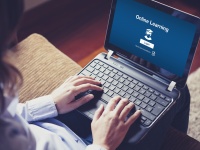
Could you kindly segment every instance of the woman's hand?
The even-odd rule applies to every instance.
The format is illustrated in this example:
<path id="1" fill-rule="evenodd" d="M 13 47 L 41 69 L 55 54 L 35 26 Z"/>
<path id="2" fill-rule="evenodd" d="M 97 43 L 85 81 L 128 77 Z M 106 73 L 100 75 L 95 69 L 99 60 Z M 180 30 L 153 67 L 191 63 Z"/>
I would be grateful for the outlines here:
<path id="1" fill-rule="evenodd" d="M 59 87 L 53 91 L 50 95 L 52 96 L 57 108 L 59 114 L 61 114 L 69 112 L 75 109 L 91 100 L 94 96 L 91 94 L 89 94 L 79 99 L 75 100 L 75 96 L 76 96 L 79 94 L 88 90 L 91 90 L 102 91 L 102 88 L 98 86 L 98 85 L 102 84 L 98 81 L 94 80 L 95 79 L 91 77 L 79 76 L 71 76 Z"/>
<path id="2" fill-rule="evenodd" d="M 91 126 L 92 127 L 93 143 L 94 144 L 99 145 L 107 149 L 108 150 L 115 150 L 120 144 L 124 138 L 129 128 L 135 121 L 140 115 L 140 111 L 137 111 L 131 116 L 127 119 L 127 116 L 132 108 L 134 107 L 134 103 L 129 103 L 127 99 L 122 99 L 122 101 L 120 97 L 113 97 L 109 102 L 104 111 L 102 104 L 99 108 L 95 113 Z"/>

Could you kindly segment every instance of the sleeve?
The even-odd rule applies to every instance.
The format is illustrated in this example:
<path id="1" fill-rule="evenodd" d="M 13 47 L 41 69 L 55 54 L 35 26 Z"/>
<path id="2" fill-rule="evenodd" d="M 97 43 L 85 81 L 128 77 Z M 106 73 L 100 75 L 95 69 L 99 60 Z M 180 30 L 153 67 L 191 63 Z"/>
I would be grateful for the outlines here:
<path id="1" fill-rule="evenodd" d="M 52 97 L 49 95 L 41 97 L 25 102 L 27 103 L 18 103 L 17 108 L 17 113 L 23 117 L 23 118 L 29 122 L 33 121 L 37 121 L 42 120 L 47 118 L 51 118 L 57 116 L 58 114 L 55 104 Z"/>

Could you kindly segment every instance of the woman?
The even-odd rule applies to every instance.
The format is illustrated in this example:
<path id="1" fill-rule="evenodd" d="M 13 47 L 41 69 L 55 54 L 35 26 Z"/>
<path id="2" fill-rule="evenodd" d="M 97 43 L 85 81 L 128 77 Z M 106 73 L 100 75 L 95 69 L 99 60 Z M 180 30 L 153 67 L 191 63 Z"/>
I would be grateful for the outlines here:
<path id="1" fill-rule="evenodd" d="M 125 122 L 124 121 L 128 113 L 134 107 L 133 103 L 128 103 L 128 100 L 117 97 L 113 98 L 105 109 L 102 105 L 96 112 L 92 124 L 93 144 L 87 146 L 85 142 L 63 123 L 53 118 L 60 114 L 68 113 L 92 99 L 93 95 L 90 94 L 81 98 L 75 102 L 74 100 L 76 95 L 87 90 L 95 90 L 100 91 L 103 89 L 97 85 L 101 83 L 90 77 L 74 76 L 69 78 L 57 89 L 50 94 L 30 101 L 24 104 L 18 104 L 17 92 L 22 83 L 22 76 L 18 70 L 5 59 L 9 51 L 8 50 L 14 38 L 23 10 L 23 4 L 22 0 L 0 0 L 0 64 L 0 128 L 1 132 L 0 139 L 0 149 L 19 149 L 17 150 L 39 149 L 43 150 L 48 149 L 80 149 L 105 149 L 109 150 L 116 149 L 122 141 L 130 126 L 138 117 L 140 115 L 140 111 L 138 111 Z"/>
<path id="2" fill-rule="evenodd" d="M 122 141 L 129 128 L 140 115 L 140 110 L 133 114 L 125 123 L 125 119 L 130 110 L 134 107 L 134 103 L 128 103 L 128 99 L 122 99 L 119 97 L 112 98 L 106 108 L 100 106 L 95 115 L 91 125 L 92 133 L 92 137 L 91 139 L 90 122 L 88 122 L 75 112 L 73 110 L 94 98 L 93 95 L 88 95 L 76 101 L 74 101 L 76 95 L 87 90 L 95 90 L 100 91 L 103 89 L 97 85 L 101 83 L 90 77 L 74 76 L 69 78 L 58 88 L 48 95 L 29 101 L 24 104 L 18 104 L 17 94 L 18 90 L 22 84 L 22 77 L 19 71 L 6 60 L 9 52 L 9 48 L 13 42 L 23 10 L 23 0 L 0 0 L 0 134 L 0 149 L 11 150 L 30 150 L 34 149 L 43 150 L 59 150 L 70 149 L 79 150 L 83 149 L 92 150 L 113 150 L 117 148 Z M 168 115 L 163 118 L 156 127 L 145 138 L 142 142 L 133 148 L 139 150 L 156 150 L 160 148 L 166 132 L 170 125 L 183 132 L 187 131 L 189 111 L 190 97 L 187 87 L 181 91 L 181 96 L 177 101 L 175 106 Z"/>

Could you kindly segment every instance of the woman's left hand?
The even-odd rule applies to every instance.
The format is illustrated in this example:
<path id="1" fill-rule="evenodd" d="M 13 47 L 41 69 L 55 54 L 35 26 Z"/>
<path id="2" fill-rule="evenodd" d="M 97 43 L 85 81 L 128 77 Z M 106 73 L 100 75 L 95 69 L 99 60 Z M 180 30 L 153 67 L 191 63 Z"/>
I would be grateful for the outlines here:
<path id="1" fill-rule="evenodd" d="M 100 91 L 104 90 L 102 88 L 98 86 L 98 85 L 102 84 L 100 82 L 91 77 L 81 76 L 71 76 L 59 87 L 53 91 L 50 95 L 52 96 L 57 108 L 59 114 L 63 114 L 71 111 L 88 102 L 95 97 L 91 93 L 76 100 L 75 101 L 75 96 L 77 96 L 79 94 L 88 90 L 93 90 Z"/>

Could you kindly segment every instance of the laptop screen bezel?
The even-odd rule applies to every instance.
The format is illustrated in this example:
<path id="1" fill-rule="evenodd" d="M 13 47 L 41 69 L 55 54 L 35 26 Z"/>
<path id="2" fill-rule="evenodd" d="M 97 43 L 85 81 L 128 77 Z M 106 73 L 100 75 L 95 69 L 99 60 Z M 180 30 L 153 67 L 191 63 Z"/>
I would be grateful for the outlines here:
<path id="1" fill-rule="evenodd" d="M 145 67 L 145 70 L 146 69 L 156 75 L 166 79 L 169 81 L 175 81 L 177 85 L 177 87 L 182 88 L 185 86 L 187 80 L 188 74 L 189 74 L 193 58 L 195 54 L 196 49 L 198 44 L 200 33 L 200 19 L 197 17 L 177 9 L 166 5 L 155 1 L 145 0 L 135 0 L 135 1 L 143 4 L 156 9 L 160 11 L 164 12 L 171 15 L 173 13 L 171 12 L 177 11 L 183 15 L 185 15 L 186 16 L 184 20 L 184 21 L 189 22 L 197 26 L 197 28 L 192 44 L 188 57 L 182 78 L 172 73 L 167 71 L 170 75 L 171 76 L 166 76 L 158 72 L 156 72 Z M 104 46 L 106 50 L 110 50 L 114 51 L 115 54 L 119 56 L 123 56 L 125 58 L 129 60 L 138 66 L 144 68 L 144 66 L 141 66 L 140 64 L 133 62 L 132 58 L 134 55 L 109 43 L 110 36 L 111 32 L 112 25 L 114 17 L 117 0 L 113 0 L 111 9 L 110 14 L 110 16 L 107 31 L 106 38 Z M 156 66 L 157 67 L 166 71 L 165 69 L 160 67 Z"/>

